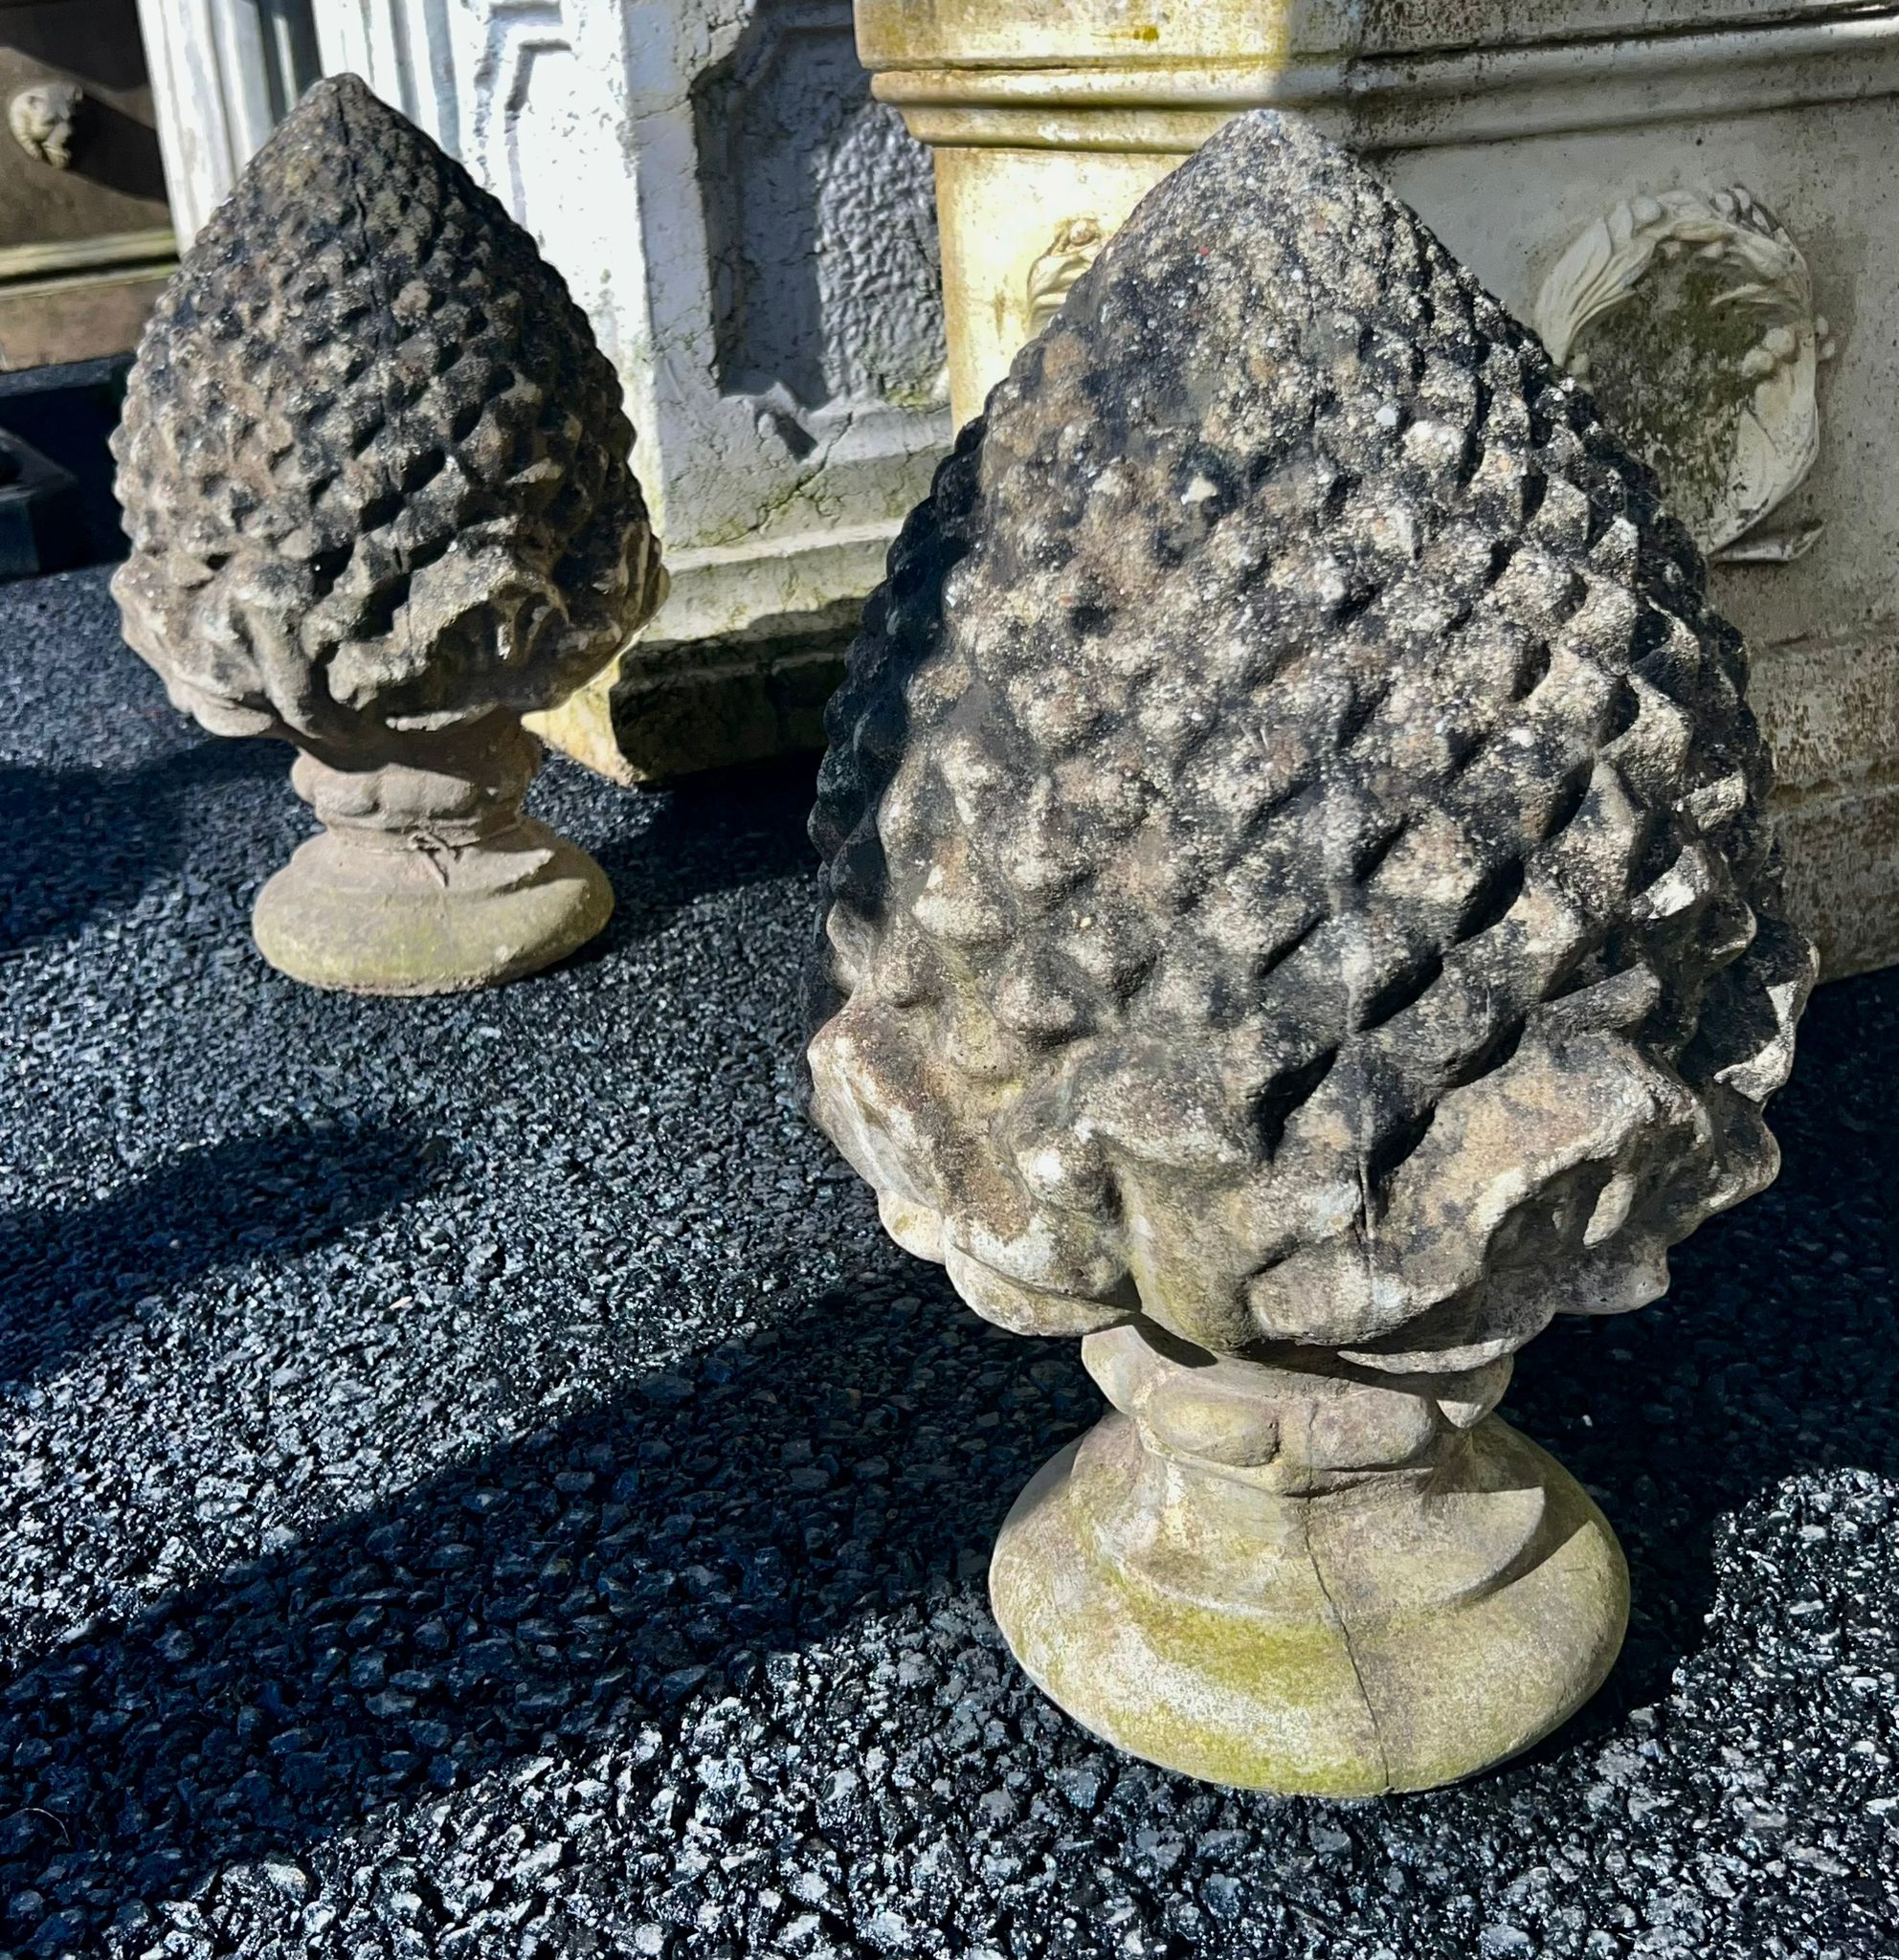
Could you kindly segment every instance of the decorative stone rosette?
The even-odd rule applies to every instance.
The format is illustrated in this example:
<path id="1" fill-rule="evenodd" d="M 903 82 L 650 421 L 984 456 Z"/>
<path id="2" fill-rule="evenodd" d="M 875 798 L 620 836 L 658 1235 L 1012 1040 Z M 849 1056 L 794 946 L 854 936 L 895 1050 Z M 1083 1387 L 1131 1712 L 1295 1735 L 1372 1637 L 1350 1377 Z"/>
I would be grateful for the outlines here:
<path id="1" fill-rule="evenodd" d="M 114 446 L 132 554 L 113 581 L 128 642 L 160 672 L 174 702 L 217 733 L 279 735 L 304 751 L 292 779 L 327 826 L 259 896 L 256 925 L 268 958 L 312 983 L 383 992 L 434 992 L 507 978 L 556 959 L 604 924 L 613 897 L 597 865 L 520 811 L 540 752 L 519 717 L 562 700 L 617 652 L 664 590 L 615 376 L 561 279 L 519 225 L 427 137 L 347 76 L 318 83 L 279 129 L 205 228 L 152 314 Z"/>
<path id="2" fill-rule="evenodd" d="M 1776 917 L 1764 751 L 1746 705 L 1742 645 L 1705 602 L 1700 558 L 1575 386 L 1368 171 L 1301 127 L 1264 113 L 1233 123 L 1147 199 L 991 399 L 899 540 L 837 698 L 813 833 L 827 864 L 809 1051 L 817 1118 L 871 1184 L 898 1241 L 940 1260 L 974 1309 L 1019 1331 L 1073 1334 L 1119 1413 L 1031 1486 L 1002 1535 L 991 1581 L 999 1617 L 1024 1665 L 1083 1721 L 1146 1755 L 1222 1781 L 1344 1793 L 1442 1782 L 1528 1745 L 1594 1691 L 1620 1641 L 1626 1578 L 1608 1526 L 1563 1471 L 1490 1414 L 1516 1351 L 1558 1311 L 1625 1311 L 1664 1289 L 1668 1247 L 1775 1173 L 1760 1105 L 1784 1078 L 1813 954 Z"/>
<path id="3" fill-rule="evenodd" d="M 1101 221 L 1089 215 L 1064 219 L 1058 225 L 1045 251 L 1032 264 L 1026 281 L 1027 311 L 1032 334 L 1040 333 L 1059 314 L 1076 281 L 1091 266 L 1106 241 L 1106 232 Z"/>

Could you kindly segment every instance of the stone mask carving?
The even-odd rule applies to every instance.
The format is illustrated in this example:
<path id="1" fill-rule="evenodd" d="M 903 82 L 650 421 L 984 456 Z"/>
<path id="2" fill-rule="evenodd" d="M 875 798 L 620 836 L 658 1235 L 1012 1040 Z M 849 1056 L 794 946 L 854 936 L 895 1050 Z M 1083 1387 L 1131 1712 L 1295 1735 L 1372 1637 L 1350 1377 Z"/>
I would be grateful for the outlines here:
<path id="1" fill-rule="evenodd" d="M 115 452 L 132 554 L 113 581 L 128 643 L 161 673 L 173 701 L 217 733 L 280 735 L 302 749 L 292 782 L 326 826 L 259 895 L 255 930 L 272 963 L 312 983 L 375 992 L 436 992 L 508 978 L 557 959 L 605 924 L 613 895 L 596 864 L 520 811 L 541 751 L 519 718 L 562 700 L 621 648 L 664 592 L 615 376 L 561 279 L 519 225 L 449 157 L 351 76 L 319 82 L 270 140 L 202 233 L 154 312 L 134 368 Z"/>
<path id="2" fill-rule="evenodd" d="M 1595 1691 L 1620 1644 L 1627 1574 L 1606 1522 L 1566 1472 L 1492 1414 L 1517 1351 L 1558 1312 L 1622 1312 L 1664 1289 L 1668 1247 L 1775 1174 L 1761 1105 L 1786 1075 L 1812 949 L 1776 917 L 1764 749 L 1745 702 L 1741 641 L 1707 606 L 1697 553 L 1575 385 L 1369 171 L 1298 124 L 1264 113 L 1237 121 L 1147 198 L 969 430 L 897 544 L 835 702 L 813 834 L 828 864 L 809 1048 L 816 1117 L 876 1191 L 891 1235 L 947 1270 L 975 1310 L 1017 1331 L 1075 1335 L 1116 1413 L 1032 1483 L 1005 1527 L 991 1573 L 996 1615 L 1025 1669 L 1088 1726 L 1142 1755 L 1225 1783 L 1348 1795 L 1447 1781 L 1528 1746 Z"/>

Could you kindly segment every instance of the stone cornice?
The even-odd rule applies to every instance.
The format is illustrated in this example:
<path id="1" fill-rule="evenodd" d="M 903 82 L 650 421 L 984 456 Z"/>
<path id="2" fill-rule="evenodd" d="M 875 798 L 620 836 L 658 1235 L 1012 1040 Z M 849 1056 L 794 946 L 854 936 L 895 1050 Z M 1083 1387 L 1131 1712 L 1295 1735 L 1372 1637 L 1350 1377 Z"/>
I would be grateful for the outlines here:
<path id="1" fill-rule="evenodd" d="M 1538 134 L 1612 128 L 1899 95 L 1899 8 L 1881 7 L 1839 17 L 1734 28 L 1380 57 L 1320 56 L 1044 66 L 986 64 L 884 68 L 876 76 L 876 94 L 900 108 L 914 134 L 936 145 L 1191 152 L 1229 115 L 1259 106 L 1303 108 L 1361 145 L 1390 148 L 1465 145 Z"/>

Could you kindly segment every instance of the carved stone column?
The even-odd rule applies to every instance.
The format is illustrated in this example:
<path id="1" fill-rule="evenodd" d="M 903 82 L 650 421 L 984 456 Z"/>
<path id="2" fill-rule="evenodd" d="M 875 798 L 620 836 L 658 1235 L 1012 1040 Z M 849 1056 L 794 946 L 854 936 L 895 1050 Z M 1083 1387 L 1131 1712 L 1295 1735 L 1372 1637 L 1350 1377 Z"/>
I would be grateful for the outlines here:
<path id="1" fill-rule="evenodd" d="M 1418 0 L 1370 10 L 1269 0 L 1084 0 L 1058 9 L 1013 0 L 941 7 L 915 0 L 857 0 L 860 46 L 878 91 L 936 151 L 953 394 L 966 419 L 1139 197 L 1238 109 L 1291 107 L 1366 152 L 1504 301 L 1584 368 L 1607 413 L 1660 474 L 1712 561 L 1713 596 L 1748 635 L 1754 662 L 1754 699 L 1775 750 L 1791 906 L 1838 975 L 1899 959 L 1899 343 L 1879 325 L 1899 294 L 1899 247 L 1888 217 L 1899 196 L 1899 6 L 1790 9 L 1779 0 L 1558 0 L 1533 8 L 1487 0 L 1457 9 L 1454 53 L 1441 8 Z"/>
<path id="2" fill-rule="evenodd" d="M 355 71 L 460 159 L 534 235 L 590 314 L 602 346 L 618 368 L 638 438 L 637 460 L 674 583 L 669 600 L 620 665 L 536 726 L 598 768 L 637 780 L 820 744 L 822 703 L 903 513 L 922 496 L 950 435 L 929 160 L 892 111 L 873 102 L 854 50 L 848 0 L 316 0 L 325 68 Z"/>

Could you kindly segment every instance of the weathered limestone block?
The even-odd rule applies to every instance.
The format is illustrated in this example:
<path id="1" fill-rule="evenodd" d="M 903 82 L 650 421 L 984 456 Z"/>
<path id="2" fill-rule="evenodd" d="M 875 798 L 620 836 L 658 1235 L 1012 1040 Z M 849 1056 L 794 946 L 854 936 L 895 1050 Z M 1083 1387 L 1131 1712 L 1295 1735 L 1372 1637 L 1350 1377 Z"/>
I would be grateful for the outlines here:
<path id="1" fill-rule="evenodd" d="M 615 655 L 662 597 L 663 576 L 637 480 L 617 380 L 563 283 L 521 228 L 426 136 L 346 76 L 313 87 L 207 224 L 153 315 L 132 377 L 115 454 L 132 554 L 113 580 L 128 643 L 162 674 L 173 702 L 219 734 L 282 736 L 302 750 L 291 780 L 326 827 L 262 888 L 253 924 L 270 962 L 310 984 L 380 993 L 429 993 L 501 982 L 548 964 L 592 937 L 612 911 L 612 891 L 597 864 L 521 811 L 541 750 L 520 717 L 561 701 Z"/>
<path id="2" fill-rule="evenodd" d="M 1086 1726 L 1142 1755 L 1224 1783 L 1344 1795 L 1443 1783 L 1528 1747 L 1595 1691 L 1624 1631 L 1626 1573 L 1609 1526 L 1565 1471 L 1492 1414 L 1517 1351 L 1558 1312 L 1622 1312 L 1664 1290 L 1668 1248 L 1776 1172 L 1761 1105 L 1786 1075 L 1814 952 L 1778 916 L 1765 751 L 1747 705 L 1741 639 L 1706 603 L 1701 558 L 1576 385 L 1365 167 L 1300 125 L 1264 113 L 1232 123 L 1143 202 L 966 434 L 897 545 L 836 702 L 813 834 L 828 864 L 809 1055 L 817 1118 L 878 1192 L 885 1225 L 987 1317 L 1023 1332 L 1075 1335 L 1116 1412 L 1030 1485 L 1001 1534 L 991 1576 L 996 1615 L 1024 1668 Z"/>

